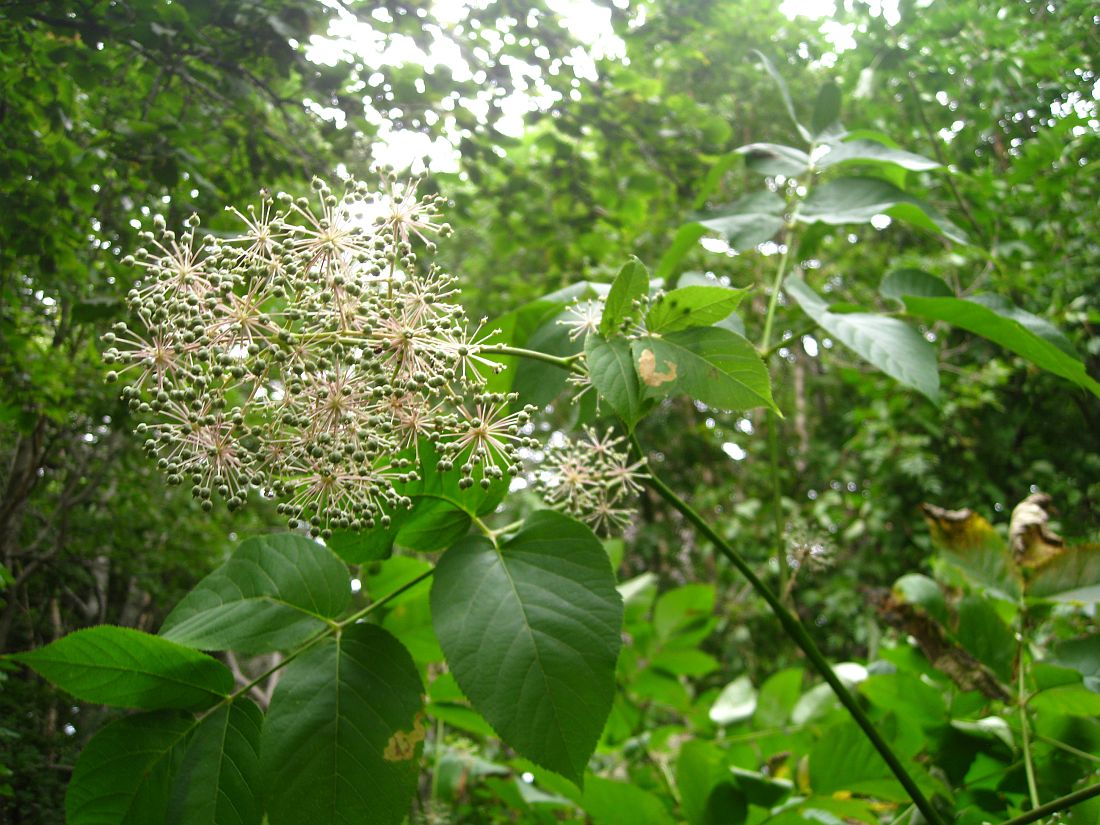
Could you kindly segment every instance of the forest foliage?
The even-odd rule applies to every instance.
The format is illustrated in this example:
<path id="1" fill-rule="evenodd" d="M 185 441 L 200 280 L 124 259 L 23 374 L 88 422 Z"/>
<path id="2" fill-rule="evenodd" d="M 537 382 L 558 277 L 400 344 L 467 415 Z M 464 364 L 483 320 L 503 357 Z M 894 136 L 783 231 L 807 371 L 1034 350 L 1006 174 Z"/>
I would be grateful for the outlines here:
<path id="1" fill-rule="evenodd" d="M 1056 807 L 1066 822 L 1094 822 L 1099 814 L 1100 402 L 1095 9 L 1081 2 L 843 4 L 827 25 L 754 2 L 591 3 L 602 37 L 547 2 L 475 4 L 454 14 L 416 2 L 0 3 L 0 646 L 0 812 L 13 822 L 648 822 L 1032 822 Z M 403 146 L 436 147 L 415 195 L 384 177 L 382 203 L 405 203 L 361 237 L 329 238 L 348 177 L 375 188 L 375 163 Z M 233 482 L 165 451 L 163 416 L 206 402 L 194 426 L 250 428 L 242 444 L 263 455 Z M 195 243 L 212 262 L 201 283 L 159 301 L 141 245 Z M 325 414 L 381 422 L 381 399 L 417 398 L 416 421 L 309 444 Z M 289 444 L 348 479 L 374 478 L 337 507 L 316 493 Z M 166 328 L 189 359 L 180 379 L 143 358 L 131 332 Z M 270 202 L 286 247 L 242 242 L 239 208 Z M 354 363 L 342 405 L 307 405 L 333 394 L 308 382 Z M 274 376 L 303 402 L 261 410 L 255 391 Z M 329 249 L 338 247 L 376 286 L 350 291 Z M 242 297 L 258 297 L 247 320 L 198 328 Z M 229 357 L 244 329 L 256 351 Z M 319 344 L 330 328 L 358 338 Z M 256 275 L 286 254 L 277 278 Z"/>

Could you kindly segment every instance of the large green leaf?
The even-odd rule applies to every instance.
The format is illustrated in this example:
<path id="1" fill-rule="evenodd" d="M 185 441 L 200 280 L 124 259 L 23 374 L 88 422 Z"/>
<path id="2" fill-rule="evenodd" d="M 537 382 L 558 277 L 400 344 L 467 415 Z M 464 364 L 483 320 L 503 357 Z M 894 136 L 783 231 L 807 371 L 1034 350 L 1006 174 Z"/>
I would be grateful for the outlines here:
<path id="1" fill-rule="evenodd" d="M 689 251 L 693 249 L 706 232 L 706 228 L 700 223 L 691 222 L 680 226 L 672 241 L 659 261 L 654 273 L 657 278 L 669 278 L 675 271 L 677 265 Z"/>
<path id="2" fill-rule="evenodd" d="M 649 274 L 645 267 L 636 257 L 623 266 L 614 280 L 606 297 L 603 313 L 600 321 L 599 330 L 604 336 L 613 334 L 624 320 L 635 314 L 634 302 L 647 294 L 649 289 Z"/>
<path id="3" fill-rule="evenodd" d="M 1100 397 L 1100 384 L 1088 374 L 1084 365 L 1048 335 L 1038 334 L 1040 330 L 1046 331 L 1045 327 L 1035 325 L 1032 319 L 1042 321 L 1035 317 L 999 303 L 983 303 L 973 299 L 962 299 L 950 297 L 930 297 L 908 296 L 904 298 L 907 311 L 923 318 L 945 322 L 981 336 L 1002 346 L 1045 370 L 1060 376 Z"/>
<path id="4" fill-rule="evenodd" d="M 681 286 L 665 294 L 651 306 L 645 317 L 647 331 L 664 335 L 669 333 L 695 327 L 709 326 L 726 318 L 737 308 L 749 289 L 735 289 L 715 284 L 711 285 L 691 285 Z"/>
<path id="5" fill-rule="evenodd" d="M 416 787 L 418 755 L 424 735 L 421 711 L 422 683 L 409 653 L 392 635 L 374 624 L 356 624 L 297 658 L 286 667 L 274 693 L 261 738 L 261 765 L 270 825 L 333 825 L 354 822 L 366 825 L 400 823 L 406 816 Z"/>
<path id="6" fill-rule="evenodd" d="M 1084 685 L 1090 690 L 1100 693 L 1100 635 L 1094 635 L 1083 638 L 1068 640 L 1056 645 L 1051 655 L 1046 661 L 1052 664 L 1076 670 L 1082 675 Z"/>
<path id="7" fill-rule="evenodd" d="M 607 339 L 595 333 L 589 333 L 585 343 L 586 361 L 592 383 L 601 398 L 609 404 L 616 415 L 631 428 L 642 416 L 644 404 L 638 377 L 633 364 L 629 341 L 621 336 Z"/>
<path id="8" fill-rule="evenodd" d="M 747 167 L 761 174 L 771 176 L 783 175 L 789 177 L 796 177 L 808 171 L 810 167 L 810 156 L 803 150 L 786 145 L 769 143 L 754 143 L 739 147 L 736 151 L 745 157 Z"/>
<path id="9" fill-rule="evenodd" d="M 777 87 L 789 115 L 800 135 L 806 142 L 811 142 L 813 137 L 810 132 L 798 119 L 790 93 L 782 74 L 769 58 L 759 50 L 753 50 L 753 54 L 759 59 L 762 65 Z"/>
<path id="10" fill-rule="evenodd" d="M 191 737 L 175 778 L 166 823 L 170 825 L 260 825 L 263 812 L 259 796 L 259 747 L 263 714 L 251 700 L 241 698 L 219 707 L 200 722 Z"/>
<path id="11" fill-rule="evenodd" d="M 949 511 L 925 503 L 922 507 L 934 543 L 940 550 L 943 561 L 957 567 L 973 582 L 1011 600 L 1018 599 L 1021 589 L 1020 577 L 1007 543 L 985 518 L 969 510 Z"/>
<path id="12" fill-rule="evenodd" d="M 632 342 L 633 360 L 647 397 L 662 397 L 675 394 L 687 394 L 707 404 L 721 409 L 740 410 L 763 406 L 778 411 L 771 396 L 770 380 L 766 367 L 753 346 L 743 337 L 727 329 L 708 327 L 675 332 L 661 338 L 647 336 Z"/>
<path id="13" fill-rule="evenodd" d="M 175 711 L 160 711 L 121 718 L 101 729 L 85 747 L 76 763 L 65 797 L 66 821 L 68 825 L 146 825 L 165 822 L 174 776 L 181 762 L 188 739 L 195 727 L 194 719 L 190 715 Z"/>
<path id="14" fill-rule="evenodd" d="M 347 567 L 329 549 L 305 537 L 293 534 L 276 534 L 246 539 L 223 565 L 204 578 L 170 613 L 161 630 L 162 637 L 193 647 L 211 650 L 229 649 L 251 654 L 287 649 L 303 641 L 325 626 L 325 620 L 337 617 L 348 605 L 351 594 Z"/>
<path id="15" fill-rule="evenodd" d="M 762 243 L 771 240 L 784 225 L 783 214 L 785 203 L 781 197 L 769 191 L 763 191 L 745 196 L 729 204 L 695 215 L 697 225 L 722 235 L 733 249 L 742 251 L 751 249 Z M 693 240 L 698 241 L 702 231 Z"/>
<path id="16" fill-rule="evenodd" d="M 1100 545 L 1090 544 L 1069 547 L 1034 571 L 1027 583 L 1026 590 L 1028 596 L 1056 601 L 1082 603 L 1100 603 Z"/>
<path id="17" fill-rule="evenodd" d="M 864 793 L 899 802 L 908 800 L 907 796 L 882 758 L 855 724 L 848 719 L 827 729 L 811 750 L 809 757 L 809 781 L 815 793 L 826 794 L 839 792 Z"/>
<path id="18" fill-rule="evenodd" d="M 925 157 L 886 145 L 882 143 L 864 138 L 857 138 L 841 142 L 828 144 L 830 150 L 815 162 L 815 166 L 822 170 L 843 164 L 887 164 L 897 166 L 910 171 L 924 171 L 939 168 L 939 163 Z"/>
<path id="19" fill-rule="evenodd" d="M 528 518 L 522 530 L 498 550 L 485 538 L 471 537 L 453 546 L 442 556 L 433 578 L 431 602 L 435 630 L 455 678 L 470 701 L 508 744 L 530 759 L 579 783 L 611 707 L 623 609 L 606 552 L 589 528 L 556 512 L 539 511 Z"/>
<path id="20" fill-rule="evenodd" d="M 17 654 L 13 658 L 28 664 L 41 675 L 75 697 L 87 702 L 130 708 L 155 709 L 208 707 L 229 694 L 234 684 L 231 672 L 220 662 L 200 652 L 168 640 L 136 630 L 108 625 L 101 625 L 72 633 L 41 649 Z"/>
<path id="21" fill-rule="evenodd" d="M 879 287 L 879 291 L 882 296 L 894 300 L 903 305 L 906 296 L 952 297 L 953 293 L 950 287 L 940 278 L 922 270 L 913 268 L 904 268 L 889 272 L 882 280 Z"/>
<path id="22" fill-rule="evenodd" d="M 822 136 L 836 131 L 839 127 L 838 121 L 840 114 L 841 102 L 842 98 L 840 88 L 833 80 L 829 79 L 824 82 L 819 89 L 815 104 L 810 127 L 816 139 L 820 140 Z"/>
<path id="23" fill-rule="evenodd" d="M 876 214 L 885 214 L 935 233 L 939 233 L 958 243 L 969 243 L 968 238 L 962 230 L 923 201 L 882 179 L 865 177 L 840 177 L 827 182 L 813 189 L 803 203 L 798 215 L 800 220 L 808 223 L 821 222 L 829 224 L 868 223 Z"/>
<path id="24" fill-rule="evenodd" d="M 690 825 L 736 825 L 746 819 L 749 802 L 732 777 L 723 754 L 712 742 L 696 739 L 683 743 L 675 765 L 677 785 L 680 792 L 682 813 Z"/>
<path id="25" fill-rule="evenodd" d="M 586 779 L 584 793 L 580 803 L 595 825 L 619 825 L 624 822 L 633 825 L 673 825 L 674 820 L 658 797 L 632 784 L 591 776 Z"/>
<path id="26" fill-rule="evenodd" d="M 938 401 L 939 379 L 935 350 L 917 331 L 900 320 L 870 313 L 831 313 L 825 301 L 799 278 L 790 276 L 785 283 L 785 288 L 807 314 L 828 333 L 850 348 L 870 363 L 901 383 L 914 388 L 934 401 Z"/>

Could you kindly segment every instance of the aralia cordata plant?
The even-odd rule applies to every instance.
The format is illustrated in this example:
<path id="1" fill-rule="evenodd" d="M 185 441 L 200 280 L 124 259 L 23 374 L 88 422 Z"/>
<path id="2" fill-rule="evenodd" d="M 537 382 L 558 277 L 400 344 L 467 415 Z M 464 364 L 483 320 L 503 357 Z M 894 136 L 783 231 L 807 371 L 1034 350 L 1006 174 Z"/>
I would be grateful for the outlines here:
<path id="1" fill-rule="evenodd" d="M 206 511 L 218 495 L 234 510 L 245 504 L 250 487 L 275 500 L 292 529 L 306 525 L 314 536 L 328 537 L 334 528 L 358 529 L 389 525 L 391 511 L 413 504 L 395 485 L 419 480 L 421 442 L 432 444 L 440 471 L 461 470 L 460 488 L 483 485 L 520 471 L 522 448 L 538 447 L 527 426 L 534 407 L 514 408 L 515 394 L 485 391 L 486 376 L 503 368 L 484 353 L 491 333 L 469 319 L 459 302 L 456 279 L 430 263 L 426 267 L 412 247 L 415 240 L 429 256 L 436 248 L 429 236 L 447 237 L 452 229 L 440 219 L 440 196 L 417 196 L 415 182 L 400 181 L 392 174 L 382 174 L 379 189 L 350 180 L 339 194 L 323 181 L 313 179 L 314 199 L 262 192 L 259 205 L 232 212 L 244 226 L 232 235 L 200 234 L 198 216 L 189 217 L 181 233 L 173 232 L 158 215 L 142 237 L 146 246 L 126 260 L 143 271 L 128 298 L 135 323 L 118 323 L 105 337 L 109 381 L 124 380 L 123 397 L 143 420 L 136 429 L 172 484 L 188 484 Z"/>

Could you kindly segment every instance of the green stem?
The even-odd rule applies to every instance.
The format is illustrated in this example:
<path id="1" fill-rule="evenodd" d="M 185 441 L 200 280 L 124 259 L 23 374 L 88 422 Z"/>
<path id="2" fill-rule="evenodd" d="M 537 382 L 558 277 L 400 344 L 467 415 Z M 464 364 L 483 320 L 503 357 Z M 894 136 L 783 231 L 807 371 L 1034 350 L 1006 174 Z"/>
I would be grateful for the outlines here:
<path id="1" fill-rule="evenodd" d="M 569 371 L 584 374 L 584 369 L 577 362 L 577 356 L 561 357 L 543 353 L 538 351 L 498 344 L 490 344 L 482 348 L 481 352 L 515 356 L 541 361 Z"/>
<path id="2" fill-rule="evenodd" d="M 1095 784 L 1058 798 L 1011 819 L 1004 821 L 1000 825 L 1027 825 L 1049 815 L 1068 809 L 1079 803 L 1100 795 L 1100 784 Z"/>
<path id="3" fill-rule="evenodd" d="M 768 431 L 770 477 L 772 490 L 772 505 L 774 528 L 774 556 L 778 572 L 780 593 L 786 593 L 789 572 L 783 538 L 785 529 L 782 507 L 782 487 L 780 475 L 778 417 L 770 411 L 766 416 Z M 784 234 L 784 243 L 768 305 L 763 333 L 758 350 L 763 353 L 771 353 L 771 340 L 779 296 L 786 276 L 794 238 L 793 229 L 799 207 L 797 203 Z"/>
<path id="4" fill-rule="evenodd" d="M 267 670 L 208 710 L 207 714 L 220 706 L 235 700 L 244 694 L 327 637 L 342 630 L 349 625 L 363 618 L 369 614 L 428 578 L 434 573 L 434 567 L 420 574 L 400 587 L 340 621 L 331 623 Z"/>
<path id="5" fill-rule="evenodd" d="M 881 756 L 930 825 L 943 825 L 943 820 L 853 696 L 837 676 L 802 624 L 756 574 L 746 560 L 725 541 L 699 514 L 660 479 L 650 466 L 647 484 L 679 512 L 702 534 L 711 541 L 718 550 L 746 579 L 753 588 L 765 601 L 792 640 L 796 643 L 823 678 Z M 632 435 L 632 442 L 640 457 L 645 455 L 636 437 Z"/>
<path id="6" fill-rule="evenodd" d="M 1019 620 L 1020 624 L 1018 660 L 1017 702 L 1021 729 L 1021 745 L 1030 800 L 1033 809 L 1040 808 L 1040 802 L 1031 747 L 1030 726 L 1025 699 L 1027 668 L 1027 621 L 1026 606 L 1021 603 Z"/>

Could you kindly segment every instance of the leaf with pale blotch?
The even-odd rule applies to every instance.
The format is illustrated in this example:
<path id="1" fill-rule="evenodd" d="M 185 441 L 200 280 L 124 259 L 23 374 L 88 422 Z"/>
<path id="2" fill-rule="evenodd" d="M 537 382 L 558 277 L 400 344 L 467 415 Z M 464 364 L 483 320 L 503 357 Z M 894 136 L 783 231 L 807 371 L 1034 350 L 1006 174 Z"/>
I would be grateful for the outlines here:
<path id="1" fill-rule="evenodd" d="M 650 387 L 657 387 L 676 379 L 677 369 L 675 362 L 665 361 L 663 365 L 663 370 L 657 368 L 656 357 L 651 349 L 643 349 L 638 358 L 638 373 L 643 383 Z"/>

